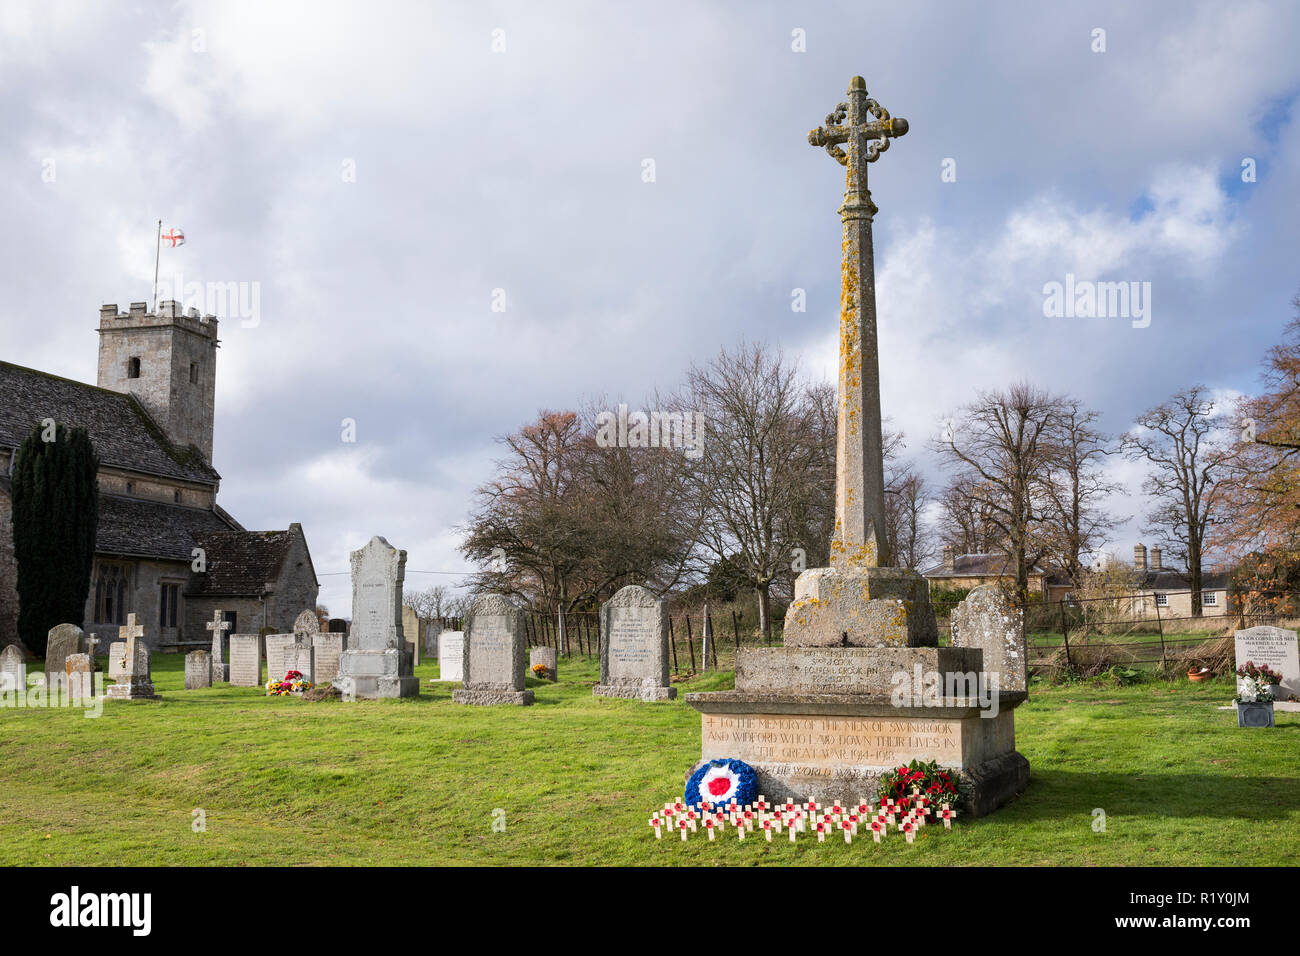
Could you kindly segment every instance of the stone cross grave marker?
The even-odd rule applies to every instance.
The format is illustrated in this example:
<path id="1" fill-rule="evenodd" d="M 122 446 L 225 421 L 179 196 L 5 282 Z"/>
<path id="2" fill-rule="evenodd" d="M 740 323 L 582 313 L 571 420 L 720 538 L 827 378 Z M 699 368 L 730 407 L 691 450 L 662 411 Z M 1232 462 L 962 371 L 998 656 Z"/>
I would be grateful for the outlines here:
<path id="1" fill-rule="evenodd" d="M 229 678 L 226 650 L 228 643 L 228 639 L 225 632 L 231 629 L 231 623 L 225 619 L 224 612 L 220 609 L 214 609 L 213 620 L 205 624 L 205 628 L 212 633 L 211 662 L 212 673 L 211 680 L 217 682 L 227 682 Z"/>
<path id="2" fill-rule="evenodd" d="M 126 643 L 125 658 L 125 672 L 122 680 L 108 688 L 105 696 L 114 699 L 157 699 L 150 673 L 150 653 L 148 647 L 144 642 L 144 628 L 138 624 L 136 614 L 128 614 L 127 624 L 119 628 L 119 636 Z"/>

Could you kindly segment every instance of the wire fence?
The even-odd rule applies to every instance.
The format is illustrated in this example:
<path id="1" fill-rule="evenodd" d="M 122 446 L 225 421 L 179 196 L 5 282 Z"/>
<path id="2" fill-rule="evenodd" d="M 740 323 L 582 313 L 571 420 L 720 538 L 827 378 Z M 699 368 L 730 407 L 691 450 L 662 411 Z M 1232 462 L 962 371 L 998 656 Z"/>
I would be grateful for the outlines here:
<path id="1" fill-rule="evenodd" d="M 1054 602 L 1032 601 L 1020 605 L 1024 609 L 1028 665 L 1034 671 L 1094 669 L 1111 665 L 1160 666 L 1198 659 L 1198 654 L 1240 629 L 1258 625 L 1283 623 L 1297 616 L 1300 595 L 1278 593 L 1258 595 L 1248 611 L 1214 605 L 1199 617 L 1160 605 L 1149 591 L 1108 597 L 1062 599 Z M 781 619 L 773 620 L 771 641 L 765 639 L 752 612 L 727 603 L 721 606 L 669 607 L 670 670 L 679 679 L 712 670 L 732 670 L 741 647 L 781 646 Z M 559 612 L 533 610 L 525 613 L 527 645 L 553 647 L 562 656 L 599 657 L 600 639 L 599 613 L 592 611 Z M 940 645 L 951 644 L 951 613 L 960 600 L 933 600 Z M 463 618 L 447 617 L 432 622 L 440 630 L 462 630 Z"/>

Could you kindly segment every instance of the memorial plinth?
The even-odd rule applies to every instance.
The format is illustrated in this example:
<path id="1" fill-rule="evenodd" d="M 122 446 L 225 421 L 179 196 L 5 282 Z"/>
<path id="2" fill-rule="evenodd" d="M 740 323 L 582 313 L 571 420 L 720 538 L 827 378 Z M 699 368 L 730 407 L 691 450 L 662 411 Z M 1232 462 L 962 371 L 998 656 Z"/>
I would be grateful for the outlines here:
<path id="1" fill-rule="evenodd" d="M 761 792 L 778 800 L 845 802 L 874 797 L 882 774 L 916 758 L 961 771 L 969 785 L 965 808 L 973 817 L 991 812 L 1027 785 L 1029 762 L 1015 750 L 1013 710 L 1027 698 L 1024 691 L 1001 691 L 977 697 L 973 684 L 982 667 L 982 650 L 967 648 L 756 648 L 738 651 L 735 691 L 686 694 L 686 702 L 702 714 L 702 760 L 728 757 L 741 759 L 755 768 Z M 965 687 L 967 696 L 918 694 L 899 704 L 897 688 L 923 685 L 925 677 L 944 688 Z"/>
<path id="2" fill-rule="evenodd" d="M 738 650 L 735 691 L 687 694 L 686 702 L 702 713 L 702 759 L 739 758 L 755 768 L 761 792 L 777 800 L 844 802 L 875 798 L 880 775 L 912 760 L 933 761 L 962 773 L 966 811 L 977 816 L 996 808 L 1028 784 L 1029 764 L 1015 749 L 1013 709 L 1026 699 L 1022 675 L 1014 690 L 1000 691 L 985 670 L 984 648 L 989 646 L 996 678 L 1023 672 L 1023 653 L 1005 650 L 1002 629 L 990 630 L 988 614 L 971 613 L 959 647 L 940 648 L 926 579 L 910 569 L 890 567 L 884 494 L 881 412 L 871 225 L 877 210 L 867 186 L 867 166 L 910 128 L 868 96 L 862 77 L 853 77 L 847 97 L 808 138 L 846 168 L 845 193 L 839 211 L 843 226 L 834 536 L 830 544 L 830 567 L 806 570 L 799 576 L 784 625 L 784 647 Z"/>

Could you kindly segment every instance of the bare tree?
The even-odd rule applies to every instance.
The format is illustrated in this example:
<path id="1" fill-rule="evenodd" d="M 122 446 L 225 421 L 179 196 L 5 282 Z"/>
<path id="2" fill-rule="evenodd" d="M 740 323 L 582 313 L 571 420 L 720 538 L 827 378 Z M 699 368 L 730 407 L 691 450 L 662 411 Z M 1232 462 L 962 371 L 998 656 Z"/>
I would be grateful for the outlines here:
<path id="1" fill-rule="evenodd" d="M 1075 589 L 1081 589 L 1088 570 L 1085 557 L 1104 544 L 1118 520 L 1104 508 L 1104 501 L 1119 489 L 1119 485 L 1106 479 L 1101 463 L 1112 453 L 1108 446 L 1111 439 L 1097 428 L 1098 413 L 1084 408 L 1076 399 L 1066 399 L 1063 405 L 1059 426 L 1049 452 L 1050 477 L 1041 486 L 1043 490 L 1045 535 L 1051 563 L 1068 575 Z"/>
<path id="2" fill-rule="evenodd" d="M 992 508 L 987 504 L 994 492 L 991 488 L 974 489 L 978 482 L 968 474 L 957 474 L 948 482 L 938 500 L 940 511 L 938 533 L 942 542 L 962 554 L 994 553 L 1004 550 L 1004 542 L 999 529 L 992 520 Z"/>
<path id="3" fill-rule="evenodd" d="M 1029 571 L 1047 552 L 1037 506 L 1051 471 L 1050 451 L 1067 405 L 1064 398 L 1023 382 L 1007 389 L 980 393 L 978 399 L 964 409 L 959 419 L 936 442 L 937 450 L 969 479 L 964 488 L 977 499 L 977 509 L 998 530 L 1014 573 L 1016 596 L 1027 602 Z"/>
<path id="4" fill-rule="evenodd" d="M 924 477 L 908 463 L 892 466 L 887 463 L 885 498 L 887 533 L 895 566 L 919 570 L 935 555 L 925 531 L 924 513 L 930 501 Z"/>
<path id="5" fill-rule="evenodd" d="M 1206 542 L 1212 528 L 1219 522 L 1224 489 L 1219 484 L 1230 469 L 1236 452 L 1216 411 L 1216 405 L 1203 385 L 1194 385 L 1136 417 L 1136 427 L 1123 436 L 1122 447 L 1127 458 L 1151 464 L 1143 489 L 1153 502 L 1144 531 L 1161 542 L 1165 554 L 1182 563 L 1190 587 L 1193 618 L 1202 616 L 1201 593 Z"/>
<path id="6" fill-rule="evenodd" d="M 779 352 L 760 345 L 743 344 L 732 352 L 725 349 L 708 365 L 691 367 L 681 407 L 704 413 L 706 425 L 703 453 L 690 475 L 692 491 L 700 503 L 702 546 L 716 559 L 738 561 L 756 592 L 762 634 L 771 639 L 770 595 L 773 582 L 790 568 L 792 549 L 807 546 L 808 516 L 815 510 L 808 498 L 822 491 L 809 478 L 824 466 L 824 451 L 817 440 L 814 407 L 793 366 Z"/>

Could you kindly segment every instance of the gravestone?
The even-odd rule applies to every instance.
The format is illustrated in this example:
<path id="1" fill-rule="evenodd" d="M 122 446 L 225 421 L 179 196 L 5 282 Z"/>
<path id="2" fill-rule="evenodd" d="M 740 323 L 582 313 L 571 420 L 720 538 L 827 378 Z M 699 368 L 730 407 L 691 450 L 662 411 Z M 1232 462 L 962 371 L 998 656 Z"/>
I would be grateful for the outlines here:
<path id="1" fill-rule="evenodd" d="M 463 675 L 464 631 L 443 631 L 438 638 L 439 681 L 462 681 Z"/>
<path id="2" fill-rule="evenodd" d="M 84 635 L 80 628 L 72 624 L 61 624 L 49 630 L 45 660 L 45 671 L 47 675 L 47 687 L 53 688 L 56 683 L 63 682 L 66 676 L 66 660 L 69 655 L 85 652 Z"/>
<path id="3" fill-rule="evenodd" d="M 600 607 L 600 683 L 593 688 L 593 695 L 600 696 L 658 701 L 675 699 L 677 690 L 670 685 L 669 669 L 668 616 L 666 604 L 647 589 L 638 585 L 627 585 Z"/>
<path id="4" fill-rule="evenodd" d="M 320 632 L 312 636 L 312 646 L 314 650 L 314 662 L 315 676 L 314 683 L 322 685 L 334 681 L 338 675 L 341 656 L 345 648 L 346 636 L 340 633 Z"/>
<path id="5" fill-rule="evenodd" d="M 402 624 L 402 592 L 407 552 L 393 548 L 384 538 L 375 536 L 366 546 L 350 554 L 353 588 L 352 623 L 348 647 L 341 655 L 338 678 L 334 682 L 346 699 L 407 697 L 419 694 L 419 683 L 414 674 L 411 654 L 406 650 Z"/>
<path id="6" fill-rule="evenodd" d="M 348 622 L 343 619 L 333 618 L 329 620 L 328 631 L 331 633 L 340 633 L 346 635 L 348 631 Z"/>
<path id="7" fill-rule="evenodd" d="M 8 690 L 26 692 L 26 665 L 24 655 L 21 649 L 16 645 L 11 644 L 0 651 L 0 691 Z"/>
<path id="8" fill-rule="evenodd" d="M 293 632 L 297 635 L 309 635 L 320 633 L 320 624 L 318 615 L 313 611 L 309 609 L 305 609 L 296 618 L 293 625 Z"/>
<path id="9" fill-rule="evenodd" d="M 112 699 L 148 700 L 159 699 L 152 683 L 150 669 L 150 652 L 144 641 L 144 628 L 136 623 L 136 614 L 128 614 L 127 624 L 119 628 L 119 636 L 125 643 L 125 672 L 122 679 L 107 689 L 105 696 Z"/>
<path id="10" fill-rule="evenodd" d="M 121 681 L 126 671 L 125 662 L 126 646 L 125 642 L 112 642 L 109 647 L 108 670 L 108 677 L 114 681 Z"/>
<path id="11" fill-rule="evenodd" d="M 286 646 L 284 650 L 284 660 L 285 674 L 294 671 L 300 672 L 303 678 L 314 685 L 316 681 L 315 664 L 315 650 L 312 644 L 296 640 Z"/>
<path id="12" fill-rule="evenodd" d="M 228 639 L 225 632 L 232 627 L 231 623 L 225 619 L 222 609 L 215 609 L 212 621 L 206 623 L 205 628 L 212 633 L 211 664 L 211 681 L 218 682 L 227 682 L 229 678 L 227 659 Z"/>
<path id="13" fill-rule="evenodd" d="M 1027 667 L 1023 609 L 1017 608 L 1005 591 L 996 585 L 984 585 L 973 588 L 952 612 L 952 647 L 980 648 L 983 652 L 983 672 L 998 675 L 997 690 L 1027 691 Z"/>
<path id="14" fill-rule="evenodd" d="M 461 704 L 478 705 L 510 704 L 524 706 L 533 704 L 534 692 L 525 689 L 525 616 L 523 610 L 507 597 L 497 594 L 484 594 L 475 599 L 465 633 L 463 656 L 463 687 L 453 691 L 453 701 Z"/>
<path id="15" fill-rule="evenodd" d="M 235 634 L 230 636 L 230 663 L 229 681 L 232 686 L 249 687 L 262 687 L 260 645 L 262 640 L 258 634 Z"/>
<path id="16" fill-rule="evenodd" d="M 414 609 L 404 605 L 402 609 L 403 631 L 407 649 L 412 655 L 413 666 L 418 666 L 420 662 L 420 644 L 421 622 Z"/>
<path id="17" fill-rule="evenodd" d="M 212 651 L 196 650 L 187 654 L 185 660 L 185 668 L 184 689 L 189 690 L 212 687 L 214 662 Z M 220 639 L 214 637 L 214 642 Z"/>
<path id="18" fill-rule="evenodd" d="M 288 668 L 287 655 L 289 648 L 295 645 L 295 634 L 267 634 L 264 639 L 267 670 L 267 680 L 282 681 L 286 675 Z"/>
<path id="19" fill-rule="evenodd" d="M 72 704 L 82 704 L 85 700 L 94 696 L 93 679 L 94 669 L 91 655 L 84 653 L 68 654 L 65 663 L 65 683 L 68 700 Z"/>
<path id="20" fill-rule="evenodd" d="M 1300 656 L 1297 649 L 1297 632 L 1273 626 L 1257 626 L 1235 632 L 1235 659 L 1238 669 L 1250 661 L 1258 666 L 1266 666 L 1282 675 L 1282 682 L 1275 691 L 1275 700 L 1288 701 L 1293 697 L 1300 698 Z"/>
<path id="21" fill-rule="evenodd" d="M 540 664 L 545 668 L 544 678 L 554 681 L 558 680 L 558 660 L 557 649 L 550 647 L 541 646 L 530 648 L 529 671 L 534 677 L 538 676 L 535 670 L 536 666 Z"/>

